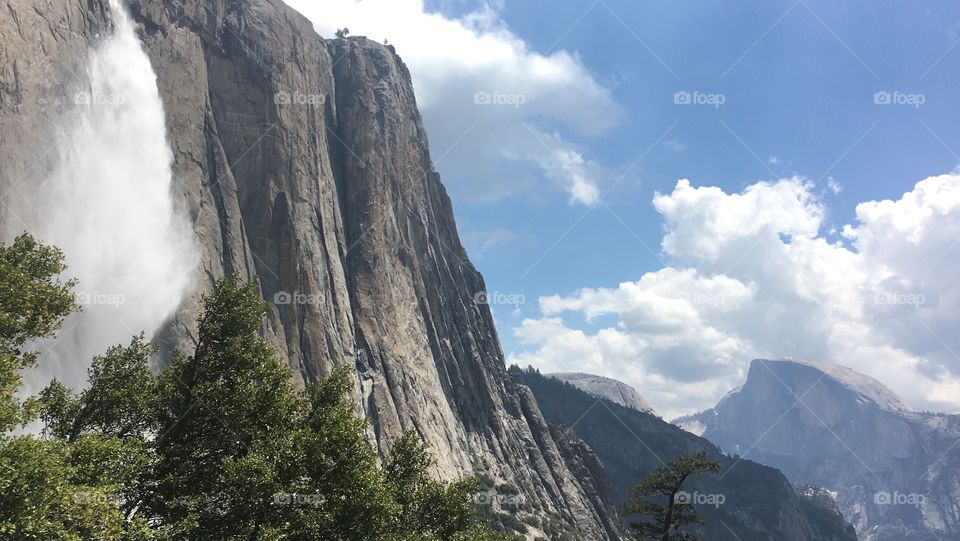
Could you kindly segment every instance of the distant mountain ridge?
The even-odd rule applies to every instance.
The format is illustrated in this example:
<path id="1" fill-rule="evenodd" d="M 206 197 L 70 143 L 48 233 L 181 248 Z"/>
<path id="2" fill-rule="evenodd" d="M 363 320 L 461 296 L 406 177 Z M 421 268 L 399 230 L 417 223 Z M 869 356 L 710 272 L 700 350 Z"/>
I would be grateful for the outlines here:
<path id="1" fill-rule="evenodd" d="M 607 399 L 616 404 L 648 413 L 655 413 L 653 406 L 637 391 L 632 386 L 615 379 L 584 373 L 548 373 L 547 376 L 569 383 L 580 389 L 598 397 Z"/>
<path id="2" fill-rule="evenodd" d="M 892 390 L 876 379 L 841 365 L 796 357 L 784 357 L 786 358 L 763 361 L 769 363 L 783 363 L 811 367 L 845 385 L 865 399 L 870 401 L 878 407 L 894 411 L 912 411 Z"/>
<path id="3" fill-rule="evenodd" d="M 911 411 L 895 393 L 874 379 L 843 366 L 794 358 L 771 360 L 759 359 L 752 361 L 745 384 L 727 394 L 714 408 L 674 420 L 675 424 L 698 433 L 727 452 L 780 469 L 794 483 L 819 485 L 834 493 L 841 508 L 856 528 L 860 539 L 872 541 L 923 541 L 960 540 L 960 416 Z"/>
<path id="4" fill-rule="evenodd" d="M 511 371 L 531 389 L 543 414 L 552 425 L 559 425 L 557 431 L 583 440 L 588 444 L 605 469 L 614 500 L 619 505 L 625 504 L 629 488 L 665 461 L 680 455 L 706 451 L 709 457 L 721 463 L 721 473 L 690 480 L 685 485 L 686 491 L 703 495 L 724 495 L 721 505 L 698 505 L 697 509 L 705 519 L 705 526 L 690 530 L 705 541 L 851 541 L 857 539 L 853 527 L 845 521 L 833 499 L 813 487 L 795 488 L 781 473 L 770 467 L 724 455 L 715 445 L 669 424 L 653 414 L 614 403 L 552 376 L 514 367 Z"/>

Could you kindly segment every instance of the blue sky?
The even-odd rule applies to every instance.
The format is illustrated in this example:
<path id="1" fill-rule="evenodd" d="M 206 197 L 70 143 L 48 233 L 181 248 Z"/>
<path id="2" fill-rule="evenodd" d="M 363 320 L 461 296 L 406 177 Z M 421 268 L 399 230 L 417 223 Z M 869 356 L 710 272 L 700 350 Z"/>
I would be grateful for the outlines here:
<path id="1" fill-rule="evenodd" d="M 505 2 L 500 15 L 513 31 L 540 52 L 561 48 L 577 52 L 585 66 L 611 89 L 625 112 L 619 126 L 602 137 L 579 140 L 599 162 L 628 166 L 676 122 L 665 139 L 682 147 L 680 151 L 663 144 L 650 151 L 631 176 L 603 198 L 617 216 L 602 207 L 590 209 L 569 205 L 562 193 L 549 200 L 477 203 L 451 186 L 461 230 L 468 241 L 480 232 L 505 228 L 517 234 L 513 243 L 473 255 L 492 290 L 524 293 L 528 299 L 590 286 L 613 286 L 661 264 L 644 244 L 658 253 L 662 222 L 650 204 L 655 191 L 670 191 L 679 177 L 736 191 L 758 180 L 798 174 L 814 179 L 826 193 L 830 223 L 848 224 L 858 201 L 899 197 L 921 178 L 952 170 L 959 162 L 960 136 L 956 124 L 960 93 L 957 89 L 960 48 L 950 50 L 960 38 L 960 3 L 924 1 L 922 9 L 910 2 L 767 1 L 763 2 L 586 1 L 580 2 Z M 671 96 L 679 90 L 724 94 L 726 101 L 720 108 L 675 106 Z M 873 93 L 883 90 L 925 94 L 926 101 L 921 107 L 881 107 L 874 104 Z M 534 267 L 536 260 L 585 212 L 590 213 Z M 844 187 L 838 196 L 825 189 L 828 176 Z M 506 350 L 515 349 L 512 335 L 501 332 Z M 510 311 L 498 310 L 499 319 L 509 325 Z"/>
<path id="2" fill-rule="evenodd" d="M 946 271 L 955 256 L 948 238 L 960 220 L 952 207 L 931 212 L 937 201 L 953 200 L 953 176 L 918 205 L 903 196 L 925 178 L 952 173 L 960 163 L 958 68 L 960 64 L 960 4 L 947 1 L 637 1 L 624 0 L 471 2 L 447 0 L 343 3 L 319 14 L 288 0 L 313 19 L 322 35 L 348 21 L 353 33 L 390 39 L 411 69 L 435 160 L 452 197 L 461 234 L 490 291 L 527 300 L 521 306 L 492 305 L 507 357 L 547 369 L 577 369 L 577 354 L 593 358 L 582 367 L 632 382 L 665 412 L 681 412 L 706 405 L 739 381 L 752 355 L 817 355 L 849 364 L 890 384 L 916 406 L 953 410 L 960 405 L 944 397 L 957 388 L 960 346 L 946 330 L 957 321 L 956 291 Z M 763 331 L 728 324 L 733 308 L 717 316 L 687 305 L 685 315 L 705 333 L 716 334 L 714 345 L 678 344 L 676 322 L 652 321 L 646 312 L 671 313 L 669 294 L 650 305 L 618 287 L 684 269 L 696 272 L 697 288 L 707 279 L 730 276 L 754 292 L 740 314 L 797 314 L 796 319 Z M 939 305 L 915 321 L 868 305 L 849 312 L 836 298 L 877 290 L 881 283 L 905 291 L 937 292 Z M 765 224 L 725 266 L 684 248 L 666 250 L 662 244 L 668 231 L 695 231 L 696 239 L 719 235 L 714 247 L 731 250 L 747 229 L 739 222 Z M 655 194 L 671 195 L 679 179 L 689 179 L 697 198 L 715 186 L 723 198 L 700 198 L 698 204 L 653 206 Z M 837 272 L 864 277 L 839 286 L 830 298 L 804 289 L 821 278 L 830 289 Z M 584 308 L 584 287 L 621 300 L 613 308 Z M 778 188 L 750 200 L 761 207 L 742 207 L 736 196 L 763 182 Z M 476 92 L 521 97 L 521 103 L 477 104 Z M 886 200 L 903 203 L 863 216 L 855 212 L 859 203 Z M 789 336 L 805 317 L 827 322 L 821 331 L 798 332 L 796 343 Z M 610 337 L 643 345 L 614 351 L 602 343 L 605 330 Z M 818 256 L 799 255 L 806 244 L 789 245 L 795 233 L 817 246 Z M 790 265 L 764 270 L 763 261 L 780 253 Z M 905 369 L 918 376 L 897 386 L 890 380 Z M 940 216 L 909 231 L 897 224 L 919 223 L 917 216 Z M 857 261 L 846 272 L 826 267 L 849 258 Z M 904 255 L 927 264 L 909 275 Z M 706 104 L 676 104 L 678 91 Z M 784 192 L 811 199 L 794 206 Z M 685 355 L 705 357 L 682 370 Z M 876 103 L 878 91 L 901 103 Z M 673 342 L 647 354 L 654 342 Z M 908 333 L 928 335 L 920 345 Z M 794 224 L 813 219 L 813 230 Z M 849 223 L 860 235 L 843 235 Z M 542 298 L 558 298 L 547 310 Z M 764 210 L 771 200 L 785 207 Z M 725 350 L 711 360 L 711 347 Z"/>

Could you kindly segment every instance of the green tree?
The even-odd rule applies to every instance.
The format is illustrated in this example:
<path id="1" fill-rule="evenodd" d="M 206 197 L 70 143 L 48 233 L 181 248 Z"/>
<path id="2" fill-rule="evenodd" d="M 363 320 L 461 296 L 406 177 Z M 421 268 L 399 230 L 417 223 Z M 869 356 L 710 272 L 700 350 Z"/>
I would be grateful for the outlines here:
<path id="1" fill-rule="evenodd" d="M 27 420 L 27 416 L 15 395 L 22 382 L 20 371 L 36 365 L 38 353 L 25 349 L 26 345 L 37 340 L 51 337 L 60 327 L 65 317 L 76 309 L 75 297 L 71 290 L 75 281 L 61 281 L 59 275 L 66 270 L 63 254 L 55 248 L 41 244 L 27 234 L 17 237 L 10 246 L 0 245 L 0 435 Z"/>
<path id="2" fill-rule="evenodd" d="M 631 528 L 636 539 L 665 541 L 678 540 L 694 540 L 693 536 L 680 530 L 684 526 L 692 524 L 701 524 L 702 520 L 696 512 L 690 502 L 678 498 L 683 484 L 687 479 L 709 472 L 718 472 L 721 464 L 706 458 L 706 453 L 702 451 L 693 455 L 683 455 L 669 461 L 646 476 L 641 483 L 630 489 L 631 501 L 623 508 L 627 515 L 639 514 L 649 519 L 643 522 L 632 523 Z"/>
<path id="3" fill-rule="evenodd" d="M 142 334 L 92 360 L 87 389 L 77 393 L 55 380 L 24 408 L 13 400 L 18 369 L 10 369 L 9 422 L 26 418 L 25 410 L 36 411 L 44 424 L 43 438 L 0 436 L 0 539 L 203 540 L 421 540 L 490 541 L 504 538 L 476 523 L 471 495 L 476 488 L 471 480 L 445 484 L 428 476 L 432 461 L 422 442 L 412 433 L 400 438 L 381 468 L 354 399 L 351 368 L 343 367 L 301 392 L 292 385 L 288 366 L 261 336 L 266 307 L 255 285 L 226 277 L 204 298 L 194 353 L 179 356 L 156 376 L 148 366 L 155 349 Z M 18 349 L 33 337 L 51 335 L 74 302 L 56 302 L 73 283 L 57 283 L 53 273 L 63 271 L 60 253 L 37 244 L 23 244 L 21 252 L 36 250 L 53 258 L 46 266 L 17 267 L 28 258 L 19 255 L 0 278 L 0 288 L 10 288 L 6 276 L 34 275 L 34 282 L 20 280 L 15 287 L 33 289 L 36 298 L 28 304 L 13 298 L 0 307 L 5 333 L 2 352 L 25 367 L 33 356 Z M 6 313 L 13 305 L 37 312 Z M 52 299 L 40 299 L 45 290 Z"/>
<path id="4" fill-rule="evenodd" d="M 120 509 L 114 485 L 103 480 L 109 469 L 122 465 L 114 448 L 100 446 L 102 442 L 85 442 L 79 445 L 69 445 L 62 440 L 42 440 L 28 436 L 19 436 L 0 442 L 0 540 L 88 540 L 117 541 L 125 539 L 146 539 L 150 535 L 146 525 L 141 519 L 127 522 Z"/>
<path id="5" fill-rule="evenodd" d="M 395 500 L 401 507 L 398 526 L 411 536 L 419 536 L 424 539 L 452 539 L 460 532 L 467 532 L 476 521 L 472 496 L 480 487 L 476 479 L 468 478 L 454 483 L 444 483 L 431 478 L 428 470 L 433 465 L 433 461 L 421 439 L 413 432 L 406 432 L 394 444 L 384 466 L 388 484 Z"/>
<path id="6" fill-rule="evenodd" d="M 342 367 L 335 370 L 325 379 L 308 387 L 306 393 L 308 408 L 304 429 L 300 435 L 299 448 L 303 451 L 305 484 L 297 488 L 308 494 L 318 494 L 323 498 L 320 528 L 337 533 L 337 539 L 368 539 L 385 537 L 395 526 L 394 519 L 401 507 L 391 498 L 383 471 L 378 466 L 376 452 L 365 437 L 366 422 L 358 416 L 356 404 L 353 399 L 352 368 Z"/>
<path id="7" fill-rule="evenodd" d="M 212 294 L 203 298 L 204 310 L 198 322 L 198 340 L 194 355 L 178 357 L 159 377 L 155 450 L 157 457 L 150 491 L 146 497 L 148 512 L 157 516 L 172 533 L 193 539 L 224 539 L 257 537 L 261 528 L 280 520 L 270 501 L 283 470 L 291 468 L 292 446 L 305 405 L 291 385 L 289 369 L 261 335 L 266 306 L 255 285 L 231 277 L 216 283 Z"/>
<path id="8" fill-rule="evenodd" d="M 94 358 L 88 371 L 88 387 L 77 397 L 59 381 L 55 381 L 42 391 L 37 400 L 41 407 L 40 414 L 49 434 L 72 442 L 85 433 L 95 432 L 125 440 L 145 437 L 153 428 L 158 387 L 157 379 L 149 368 L 149 357 L 158 349 L 146 341 L 142 333 L 133 338 L 129 346 L 116 346 L 109 348 L 106 354 Z"/>
<path id="9" fill-rule="evenodd" d="M 88 387 L 78 395 L 55 379 L 35 400 L 45 427 L 45 433 L 56 441 L 63 442 L 85 485 L 109 487 L 112 500 L 118 504 L 125 517 L 130 517 L 141 507 L 145 474 L 152 468 L 153 455 L 149 438 L 153 434 L 158 381 L 149 368 L 149 357 L 157 349 L 141 335 L 133 338 L 129 346 L 110 347 L 105 355 L 94 358 L 88 372 Z"/>
<path id="10" fill-rule="evenodd" d="M 141 466 L 119 442 L 92 437 L 71 443 L 62 438 L 42 439 L 27 435 L 11 437 L 8 430 L 30 419 L 30 413 L 42 405 L 43 399 L 30 401 L 28 407 L 15 397 L 21 383 L 20 371 L 36 365 L 38 354 L 26 347 L 36 340 L 52 337 L 68 314 L 76 308 L 72 281 L 62 282 L 59 276 L 65 269 L 62 252 L 39 243 L 28 235 L 22 235 L 9 246 L 0 245 L 0 539 L 23 540 L 97 540 L 148 539 L 148 526 L 139 519 L 127 520 L 120 508 L 119 482 L 136 478 Z M 44 394 L 57 400 L 58 411 L 43 412 L 51 421 L 72 418 L 79 403 L 62 384 L 56 383 Z M 67 426 L 61 422 L 57 429 Z"/>

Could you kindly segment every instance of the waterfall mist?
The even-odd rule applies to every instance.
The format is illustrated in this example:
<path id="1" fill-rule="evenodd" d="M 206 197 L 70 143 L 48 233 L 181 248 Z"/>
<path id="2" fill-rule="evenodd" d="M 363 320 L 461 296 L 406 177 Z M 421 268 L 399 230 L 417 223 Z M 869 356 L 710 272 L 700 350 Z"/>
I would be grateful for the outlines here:
<path id="1" fill-rule="evenodd" d="M 54 377 L 75 388 L 84 386 L 90 359 L 113 344 L 128 343 L 131 336 L 144 330 L 149 338 L 175 312 L 182 299 L 193 290 L 197 257 L 189 220 L 172 192 L 172 154 L 166 138 L 165 119 L 155 73 L 135 31 L 135 26 L 119 0 L 109 1 L 115 29 L 90 54 L 85 76 L 72 99 L 69 115 L 58 120 L 59 157 L 48 179 L 39 186 L 26 186 L 20 196 L 31 234 L 64 250 L 68 267 L 66 276 L 78 278 L 77 293 L 83 311 L 69 317 L 57 337 L 38 346 L 43 353 L 38 368 L 25 375 L 25 391 L 33 394 Z"/>

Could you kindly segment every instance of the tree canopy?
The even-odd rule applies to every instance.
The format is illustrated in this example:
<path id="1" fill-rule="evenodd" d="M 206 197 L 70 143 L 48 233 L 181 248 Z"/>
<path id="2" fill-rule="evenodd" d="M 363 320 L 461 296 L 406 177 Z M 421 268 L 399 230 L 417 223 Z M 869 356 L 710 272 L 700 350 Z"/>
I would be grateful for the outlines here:
<path id="1" fill-rule="evenodd" d="M 233 277 L 222 279 L 204 299 L 195 351 L 177 355 L 169 366 L 155 374 L 149 367 L 155 349 L 142 334 L 92 360 L 87 388 L 77 392 L 56 381 L 25 403 L 16 398 L 21 369 L 35 365 L 38 358 L 25 345 L 53 335 L 75 305 L 71 281 L 60 281 L 65 268 L 62 253 L 23 235 L 9 247 L 0 246 L 0 442 L 0 539 L 129 540 L 283 540 L 491 540 L 504 538 L 477 523 L 472 496 L 478 486 L 470 477 L 453 483 L 437 481 L 428 474 L 433 459 L 415 432 L 402 435 L 380 465 L 352 396 L 353 369 L 344 366 L 301 391 L 292 385 L 288 366 L 261 335 L 266 306 L 256 286 Z M 43 423 L 43 435 L 12 435 L 10 429 L 31 420 L 31 412 Z"/>

